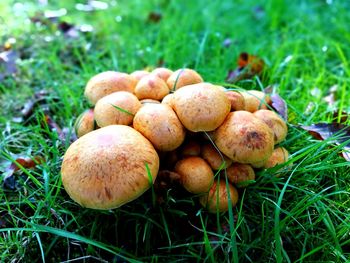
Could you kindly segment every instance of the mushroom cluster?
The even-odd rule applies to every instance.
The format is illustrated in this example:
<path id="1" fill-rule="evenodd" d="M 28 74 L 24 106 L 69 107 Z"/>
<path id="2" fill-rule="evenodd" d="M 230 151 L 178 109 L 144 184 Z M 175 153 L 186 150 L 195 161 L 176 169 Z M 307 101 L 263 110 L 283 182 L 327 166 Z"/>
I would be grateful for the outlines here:
<path id="1" fill-rule="evenodd" d="M 287 136 L 287 126 L 284 120 L 272 110 L 270 97 L 263 92 L 255 90 L 243 91 L 235 91 L 203 81 L 202 77 L 194 70 L 185 68 L 174 71 L 166 68 L 157 68 L 151 72 L 139 70 L 129 74 L 111 71 L 101 73 L 91 78 L 86 85 L 84 95 L 94 107 L 83 112 L 75 123 L 75 130 L 78 138 L 68 149 L 64 156 L 61 171 L 63 186 L 71 198 L 82 206 L 95 209 L 109 209 L 116 208 L 137 198 L 154 184 L 158 187 L 165 180 L 178 183 L 188 192 L 197 196 L 200 204 L 212 213 L 228 211 L 229 207 L 237 204 L 239 194 L 237 188 L 245 187 L 255 180 L 256 169 L 270 168 L 288 161 L 288 150 L 278 146 Z"/>

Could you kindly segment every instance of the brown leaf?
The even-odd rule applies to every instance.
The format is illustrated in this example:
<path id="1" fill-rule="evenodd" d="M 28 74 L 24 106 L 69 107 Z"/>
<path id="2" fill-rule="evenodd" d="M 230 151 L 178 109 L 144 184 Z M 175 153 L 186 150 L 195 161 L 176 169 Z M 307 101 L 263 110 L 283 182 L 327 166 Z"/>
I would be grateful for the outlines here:
<path id="1" fill-rule="evenodd" d="M 0 80 L 4 79 L 5 77 L 13 74 L 17 72 L 16 61 L 18 57 L 18 55 L 16 51 L 12 50 L 7 50 L 9 51 L 4 51 L 0 53 Z"/>
<path id="2" fill-rule="evenodd" d="M 344 152 L 342 152 L 343 157 L 348 161 L 350 161 L 350 126 L 342 124 L 336 123 L 316 123 L 318 124 L 313 124 L 309 126 L 299 126 L 303 129 L 307 131 L 315 138 L 319 140 L 326 140 L 331 138 L 334 137 L 334 138 L 331 142 L 336 145 L 344 144 L 343 145 Z"/>
<path id="3" fill-rule="evenodd" d="M 239 55 L 237 62 L 237 66 L 239 66 L 234 70 L 230 70 L 226 78 L 226 82 L 232 83 L 245 79 L 249 79 L 255 76 L 256 75 L 260 75 L 262 72 L 265 66 L 265 62 L 260 58 L 254 55 L 249 54 L 245 52 L 244 52 Z"/>
<path id="4" fill-rule="evenodd" d="M 288 110 L 286 102 L 277 94 L 275 93 L 276 94 L 271 94 L 270 96 L 272 103 L 271 105 L 276 112 L 285 120 L 287 121 L 288 119 Z"/>
<path id="5" fill-rule="evenodd" d="M 152 11 L 154 12 L 150 12 L 148 16 L 148 21 L 151 22 L 155 23 L 159 23 L 162 18 L 162 14 L 160 12 Z"/>
<path id="6" fill-rule="evenodd" d="M 20 170 L 20 167 L 27 168 L 33 168 L 37 165 L 43 163 L 44 163 L 45 159 L 44 158 L 40 156 L 35 156 L 37 157 L 31 158 L 21 157 L 16 159 L 15 162 L 13 162 L 7 167 L 5 171 L 5 175 L 3 183 L 4 188 L 10 189 L 13 190 L 16 188 L 16 181 L 13 175 L 16 171 Z"/>

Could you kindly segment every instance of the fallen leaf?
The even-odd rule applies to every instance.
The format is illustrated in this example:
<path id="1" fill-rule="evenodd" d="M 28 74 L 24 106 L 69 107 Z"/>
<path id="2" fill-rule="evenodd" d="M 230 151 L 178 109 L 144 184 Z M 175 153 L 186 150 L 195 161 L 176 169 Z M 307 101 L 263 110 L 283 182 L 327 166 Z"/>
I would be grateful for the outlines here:
<path id="1" fill-rule="evenodd" d="M 13 74 L 17 72 L 16 61 L 18 57 L 18 55 L 16 51 L 12 50 L 8 50 L 0 53 L 0 80 L 4 79 L 5 77 Z"/>
<path id="2" fill-rule="evenodd" d="M 7 167 L 5 171 L 5 175 L 3 181 L 3 187 L 7 189 L 14 190 L 16 189 L 16 181 L 14 175 L 16 171 L 20 170 L 21 167 L 26 168 L 33 168 L 37 165 L 43 163 L 44 163 L 45 159 L 43 157 L 37 156 L 33 158 L 29 158 L 23 157 L 18 158 Z"/>
<path id="3" fill-rule="evenodd" d="M 286 102 L 279 95 L 275 93 L 276 94 L 271 94 L 270 96 L 272 103 L 271 105 L 274 110 L 285 120 L 287 121 L 288 119 L 288 110 Z"/>
<path id="4" fill-rule="evenodd" d="M 342 124 L 336 123 L 316 123 L 318 124 L 313 124 L 309 126 L 307 126 L 301 125 L 300 127 L 305 130 L 309 132 L 310 135 L 319 140 L 326 140 L 331 138 L 334 137 L 334 139 L 330 142 L 336 145 L 344 144 L 343 148 L 344 150 L 342 153 L 343 157 L 348 161 L 350 161 L 350 126 Z"/>
<path id="5" fill-rule="evenodd" d="M 237 62 L 237 68 L 233 70 L 229 70 L 226 80 L 227 82 L 232 83 L 245 79 L 249 79 L 255 76 L 256 75 L 260 75 L 262 72 L 265 66 L 265 62 L 260 58 L 254 55 L 249 54 L 245 52 L 244 52 L 239 55 Z"/>
<path id="6" fill-rule="evenodd" d="M 148 21 L 151 22 L 155 23 L 159 23 L 162 18 L 162 14 L 159 12 L 152 11 L 154 12 L 150 12 L 148 16 Z"/>

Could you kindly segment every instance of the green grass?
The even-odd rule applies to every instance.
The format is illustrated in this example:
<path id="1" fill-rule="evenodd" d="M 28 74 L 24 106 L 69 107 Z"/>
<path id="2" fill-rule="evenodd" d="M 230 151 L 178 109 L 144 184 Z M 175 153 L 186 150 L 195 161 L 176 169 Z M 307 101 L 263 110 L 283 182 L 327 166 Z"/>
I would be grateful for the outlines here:
<path id="1" fill-rule="evenodd" d="M 291 1 L 276 0 L 264 1 L 114 1 L 109 9 L 87 13 L 75 10 L 73 1 L 59 1 L 46 7 L 38 5 L 36 1 L 26 1 L 22 7 L 14 1 L 6 0 L 0 2 L 0 45 L 12 36 L 17 40 L 12 49 L 19 52 L 21 58 L 17 62 L 18 74 L 0 81 L 0 144 L 1 156 L 0 169 L 4 170 L 18 156 L 44 156 L 46 161 L 32 169 L 21 168 L 21 173 L 16 173 L 18 188 L 14 190 L 0 189 L 0 262 L 35 261 L 57 262 L 83 258 L 87 262 L 97 258 L 111 262 L 138 261 L 155 262 L 348 262 L 350 257 L 350 164 L 338 155 L 340 148 L 330 147 L 329 141 L 316 141 L 296 126 L 330 120 L 330 115 L 334 110 L 350 112 L 350 66 L 348 60 L 350 56 L 348 21 L 350 4 L 346 1 Z M 243 50 L 262 57 L 267 64 L 266 77 L 262 79 L 262 85 L 275 84 L 278 92 L 289 104 L 289 136 L 283 144 L 292 154 L 291 169 L 282 171 L 280 177 L 275 176 L 279 167 L 259 172 L 256 183 L 241 191 L 238 205 L 227 214 L 208 214 L 199 204 L 197 198 L 172 189 L 168 191 L 163 204 L 154 203 L 154 192 L 150 190 L 138 199 L 117 209 L 109 211 L 96 211 L 82 208 L 71 200 L 64 190 L 60 178 L 60 167 L 63 155 L 70 143 L 60 141 L 58 134 L 43 124 L 44 113 L 38 109 L 26 122 L 16 123 L 11 119 L 20 115 L 20 108 L 35 92 L 44 89 L 50 93 L 46 100 L 50 116 L 62 127 L 72 128 L 75 120 L 89 105 L 83 98 L 83 89 L 88 79 L 96 73 L 107 70 L 130 72 L 147 67 L 156 67 L 160 60 L 165 61 L 165 66 L 174 69 L 188 67 L 196 69 L 206 81 L 224 85 L 228 70 L 236 67 L 236 59 Z M 91 24 L 95 30 L 74 39 L 57 34 L 56 25 L 36 25 L 28 21 L 36 12 L 66 8 L 69 13 L 60 19 L 76 25 Z M 332 85 L 338 85 L 335 105 L 329 105 L 323 100 Z M 146 21 L 150 11 L 160 11 L 163 17 L 159 24 Z M 262 89 L 258 80 L 239 82 L 241 88 Z M 232 38 L 232 45 L 226 48 L 221 45 L 226 38 Z M 320 93 L 313 97 L 310 92 L 317 87 Z"/>

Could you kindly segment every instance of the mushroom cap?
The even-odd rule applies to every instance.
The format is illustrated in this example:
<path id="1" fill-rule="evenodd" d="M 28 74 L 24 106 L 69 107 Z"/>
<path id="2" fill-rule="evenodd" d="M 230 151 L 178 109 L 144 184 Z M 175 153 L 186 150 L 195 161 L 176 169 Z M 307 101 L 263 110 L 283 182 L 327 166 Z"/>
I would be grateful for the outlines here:
<path id="1" fill-rule="evenodd" d="M 181 145 L 185 138 L 186 133 L 184 128 L 175 113 L 168 105 L 160 104 L 146 104 L 135 115 L 133 123 L 133 127 L 142 134 L 153 144 L 155 148 L 161 151 L 169 151 L 173 150 L 177 148 Z"/>
<path id="2" fill-rule="evenodd" d="M 170 93 L 168 94 L 163 98 L 161 102 L 162 104 L 166 104 L 170 106 L 172 109 L 173 107 L 173 101 L 174 97 L 173 93 Z"/>
<path id="3" fill-rule="evenodd" d="M 250 183 L 246 181 L 255 180 L 255 174 L 254 170 L 251 165 L 247 164 L 234 163 L 229 167 L 227 168 L 226 173 L 229 181 L 233 184 L 237 186 L 238 188 L 245 187 Z"/>
<path id="4" fill-rule="evenodd" d="M 140 101 L 142 105 L 149 104 L 159 104 L 161 103 L 157 100 L 151 99 L 144 99 L 140 100 Z"/>
<path id="5" fill-rule="evenodd" d="M 112 71 L 107 71 L 98 74 L 92 77 L 88 82 L 85 89 L 84 95 L 92 105 L 95 105 L 98 100 L 105 96 L 114 92 L 121 91 L 126 91 L 132 93 L 134 92 L 134 89 L 138 81 L 133 77 L 125 73 L 118 72 Z"/>
<path id="6" fill-rule="evenodd" d="M 173 71 L 167 68 L 161 67 L 159 68 L 157 68 L 152 71 L 152 75 L 153 74 L 159 77 L 165 81 L 166 82 L 170 76 L 173 72 Z"/>
<path id="7" fill-rule="evenodd" d="M 131 73 L 130 72 L 130 76 L 134 77 L 137 81 L 140 81 L 141 77 L 142 79 L 143 77 L 148 75 L 151 74 L 151 73 L 145 70 L 137 70 L 135 71 Z"/>
<path id="8" fill-rule="evenodd" d="M 284 120 L 277 115 L 274 111 L 266 110 L 261 109 L 253 113 L 256 117 L 264 122 L 271 128 L 274 133 L 274 138 L 275 144 L 277 144 L 281 142 L 286 138 L 288 130 L 288 128 Z"/>
<path id="9" fill-rule="evenodd" d="M 157 153 L 151 143 L 138 132 L 130 127 L 122 125 L 111 125 L 91 132 L 80 138 L 70 145 L 65 154 L 61 169 L 62 182 L 66 191 L 72 199 L 84 207 L 96 209 L 112 209 L 120 206 L 135 199 L 151 187 L 157 175 L 159 167 L 159 158 Z"/>
<path id="10" fill-rule="evenodd" d="M 220 151 L 222 152 L 231 159 L 236 162 L 243 163 L 253 163 L 268 159 L 272 154 L 274 147 L 274 138 L 272 130 L 262 121 L 255 117 L 252 113 L 244 111 L 237 111 L 233 112 L 230 112 L 225 121 L 215 132 L 215 142 Z"/>
<path id="11" fill-rule="evenodd" d="M 279 147 L 275 149 L 274 150 L 272 154 L 269 159 L 265 162 L 264 167 L 265 168 L 271 168 L 284 163 L 288 161 L 289 156 L 289 152 L 283 147 Z"/>
<path id="12" fill-rule="evenodd" d="M 220 155 L 220 154 L 216 148 L 210 143 L 207 143 L 201 146 L 201 155 L 203 158 L 203 159 L 207 161 L 213 170 L 219 170 L 220 168 L 224 169 L 228 167 L 232 164 L 232 160 L 223 154 Z M 225 162 L 225 166 L 222 167 L 223 162 Z M 223 160 L 222 158 L 223 156 Z"/>
<path id="13" fill-rule="evenodd" d="M 173 107 L 183 125 L 189 130 L 194 132 L 205 131 L 212 131 L 219 127 L 223 122 L 230 111 L 231 105 L 224 91 L 209 83 L 200 83 L 198 84 L 189 85 L 177 90 L 174 94 L 173 103 Z"/>
<path id="14" fill-rule="evenodd" d="M 231 111 L 245 110 L 245 100 L 242 94 L 238 92 L 234 91 L 226 91 L 226 95 L 228 98 L 231 104 Z"/>
<path id="15" fill-rule="evenodd" d="M 183 69 L 179 69 L 172 73 L 167 80 L 167 83 L 169 90 L 175 90 L 179 89 L 184 86 L 190 85 L 203 82 L 203 80 L 201 76 L 195 71 L 191 69 L 185 68 Z"/>
<path id="16" fill-rule="evenodd" d="M 226 184 L 226 182 L 222 180 L 218 182 L 215 180 L 208 193 L 208 194 L 204 195 L 199 198 L 199 200 L 202 206 L 207 208 L 208 212 L 213 213 L 220 212 L 224 212 L 228 211 L 229 207 L 229 203 L 228 192 L 229 189 L 231 204 L 233 207 L 237 204 L 238 200 L 238 193 L 235 187 L 234 187 L 230 184 Z"/>
<path id="17" fill-rule="evenodd" d="M 147 99 L 162 100 L 169 92 L 169 90 L 165 81 L 157 76 L 152 74 L 143 77 L 137 84 L 135 88 L 135 94 L 140 100 L 143 99 Z"/>
<path id="18" fill-rule="evenodd" d="M 141 103 L 136 96 L 131 93 L 123 91 L 119 91 L 108 95 L 102 98 L 96 103 L 94 112 L 96 121 L 99 126 L 103 127 L 114 124 L 129 125 L 131 124 L 136 113 L 141 107 Z"/>
<path id="19" fill-rule="evenodd" d="M 214 174 L 209 165 L 205 160 L 199 157 L 188 157 L 181 160 L 176 163 L 175 168 L 175 172 L 181 175 L 181 183 L 186 190 L 191 193 L 196 194 L 203 193 L 207 192 L 210 188 L 213 182 L 214 178 Z"/>
<path id="20" fill-rule="evenodd" d="M 271 100 L 269 96 L 263 92 L 262 91 L 254 90 L 247 90 L 249 91 L 245 91 L 241 92 L 241 94 L 244 98 L 245 107 L 244 110 L 247 111 L 252 112 L 252 113 L 260 109 L 268 109 L 268 104 L 270 104 Z"/>
<path id="21" fill-rule="evenodd" d="M 193 140 L 188 140 L 181 146 L 181 150 L 180 150 L 182 157 L 199 156 L 200 156 L 201 152 L 201 147 L 198 141 L 191 139 Z"/>
<path id="22" fill-rule="evenodd" d="M 75 132 L 78 138 L 94 130 L 96 127 L 97 126 L 94 117 L 94 110 L 92 109 L 87 109 L 89 110 L 85 110 L 82 114 L 80 114 L 76 121 L 74 125 Z"/>

